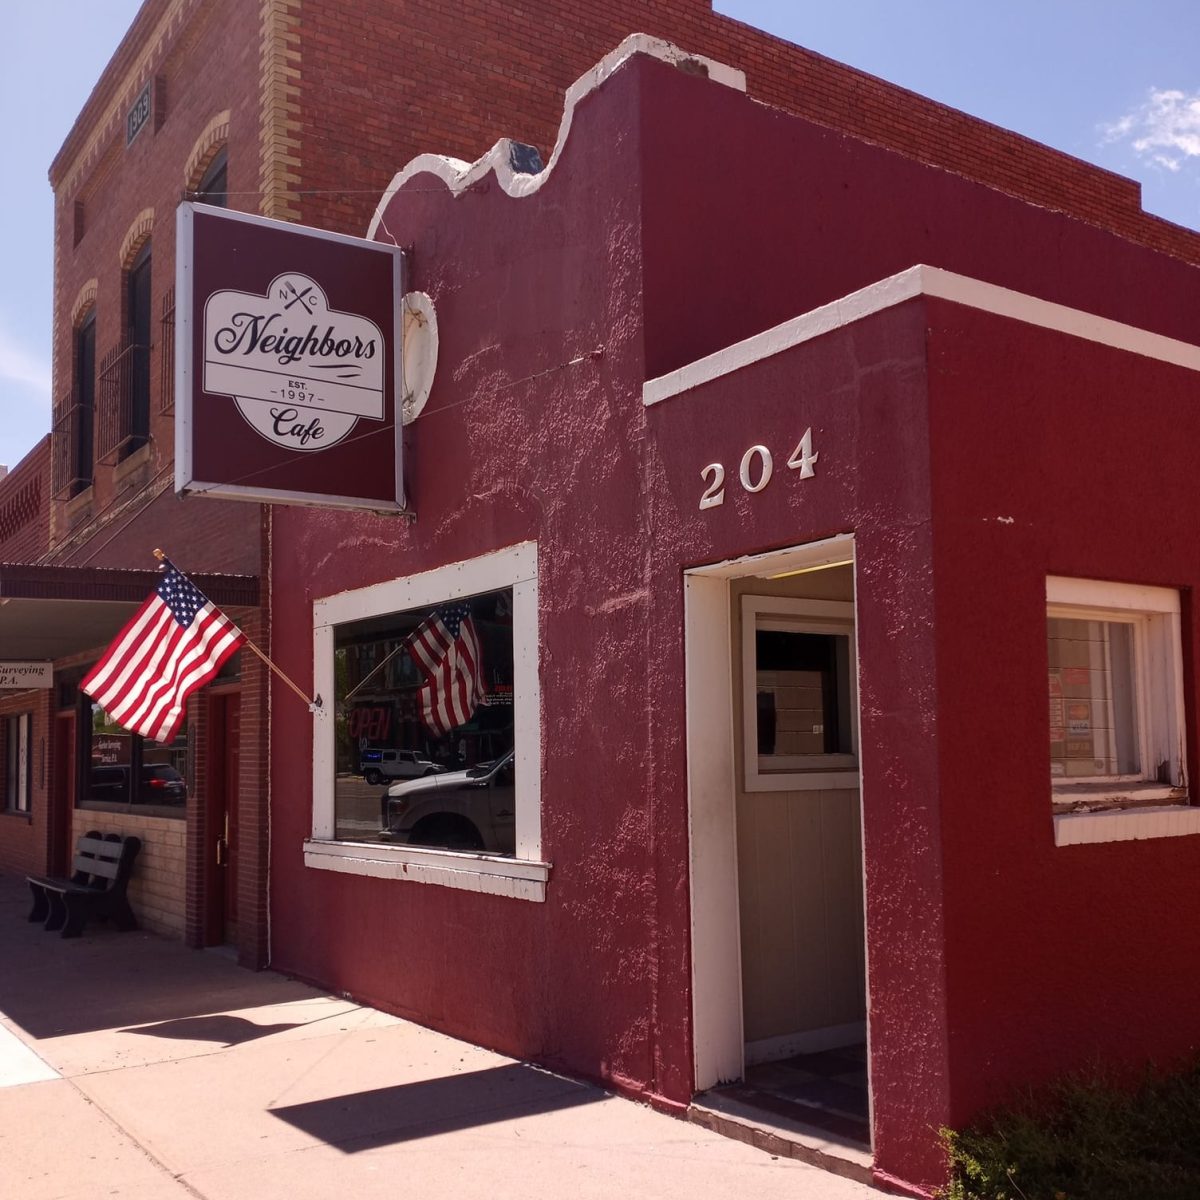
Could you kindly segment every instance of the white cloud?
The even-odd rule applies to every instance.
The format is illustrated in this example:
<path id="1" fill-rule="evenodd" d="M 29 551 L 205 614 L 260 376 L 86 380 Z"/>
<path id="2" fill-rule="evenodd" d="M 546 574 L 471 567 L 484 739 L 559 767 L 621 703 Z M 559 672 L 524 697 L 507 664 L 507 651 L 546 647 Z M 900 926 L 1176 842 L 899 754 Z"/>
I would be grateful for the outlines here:
<path id="1" fill-rule="evenodd" d="M 1151 88 L 1146 101 L 1135 110 L 1103 128 L 1106 141 L 1112 142 L 1129 139 L 1135 152 L 1169 171 L 1178 172 L 1188 160 L 1200 160 L 1200 91 L 1189 93 L 1176 89 Z"/>
<path id="2" fill-rule="evenodd" d="M 51 372 L 49 363 L 36 357 L 0 329 L 0 381 L 16 383 L 28 388 L 35 389 L 43 394 L 48 405 L 51 382 Z"/>

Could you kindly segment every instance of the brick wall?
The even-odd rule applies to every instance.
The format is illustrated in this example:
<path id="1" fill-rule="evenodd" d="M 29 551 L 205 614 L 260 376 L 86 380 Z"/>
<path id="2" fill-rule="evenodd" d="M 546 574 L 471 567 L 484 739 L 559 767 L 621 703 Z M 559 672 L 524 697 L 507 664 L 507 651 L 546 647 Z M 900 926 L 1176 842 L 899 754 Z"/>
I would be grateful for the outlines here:
<path id="1" fill-rule="evenodd" d="M 34 561 L 46 550 L 50 502 L 50 453 L 51 439 L 47 435 L 0 482 L 0 562 L 13 563 Z"/>
<path id="2" fill-rule="evenodd" d="M 268 668 L 252 653 L 242 650 L 239 683 L 241 737 L 238 780 L 236 852 L 238 923 L 236 942 L 240 963 L 253 968 L 265 966 L 270 958 L 267 937 L 267 889 L 269 850 L 267 760 L 270 676 Z M 214 693 L 207 692 L 193 698 L 189 706 L 189 735 L 193 749 L 193 778 L 189 780 L 189 850 L 186 863 L 187 920 L 184 939 L 195 948 L 205 944 L 204 883 L 212 835 L 203 799 L 210 789 L 210 740 Z M 260 648 L 268 644 L 268 622 L 261 611 L 230 609 L 228 614 Z"/>
<path id="3" fill-rule="evenodd" d="M 92 830 L 124 836 L 137 836 L 142 843 L 132 874 L 128 892 L 131 904 L 141 926 L 151 931 L 176 937 L 182 936 L 185 923 L 185 868 L 188 834 L 186 822 L 176 818 L 157 817 L 134 813 L 117 813 L 78 809 L 74 813 L 72 839 Z"/>
<path id="4" fill-rule="evenodd" d="M 92 313 L 96 321 L 96 432 L 101 433 L 105 395 L 101 369 L 105 355 L 122 344 L 127 313 L 126 270 L 147 236 L 151 243 L 150 437 L 148 443 L 119 462 L 96 460 L 93 484 L 76 495 L 51 500 L 49 560 L 67 565 L 148 568 L 153 547 L 162 546 L 185 570 L 261 575 L 264 513 L 258 506 L 224 501 L 178 500 L 173 494 L 174 408 L 170 321 L 175 271 L 175 215 L 177 204 L 222 146 L 226 151 L 230 208 L 258 212 L 263 141 L 261 62 L 265 25 L 276 0 L 147 0 L 50 168 L 55 191 L 53 393 L 59 415 L 72 401 L 75 329 Z M 186 820 L 83 810 L 65 814 L 74 836 L 86 829 L 136 834 L 145 842 L 131 889 L 134 907 L 146 928 L 199 943 L 202 917 L 198 866 L 204 838 L 205 698 L 202 694 L 188 705 L 194 758 Z M 265 721 L 258 713 L 265 687 L 258 661 L 246 655 L 242 799 L 248 849 L 239 881 L 248 922 L 238 945 L 245 963 L 259 966 L 265 959 Z M 147 82 L 153 95 L 151 119 L 131 143 L 126 143 L 125 114 Z M 258 613 L 233 613 L 264 638 L 267 623 Z M 45 870 L 45 840 L 27 856 L 37 869 Z M 0 832 L 0 867 L 10 855 L 13 838 Z M 99 648 L 77 660 L 90 663 Z"/>
<path id="5" fill-rule="evenodd" d="M 259 6 L 230 0 L 148 0 L 50 170 L 55 191 L 53 385 L 56 414 L 72 401 L 74 331 L 90 312 L 95 314 L 97 375 L 106 356 L 124 344 L 127 267 L 146 237 L 151 243 L 150 441 L 120 462 L 97 462 L 93 485 L 73 498 L 60 497 L 53 506 L 52 537 L 56 545 L 72 538 L 70 558 L 64 545 L 59 560 L 83 563 L 90 557 L 78 544 L 91 539 L 104 546 L 125 517 L 126 506 L 171 488 L 174 444 L 173 382 L 169 349 L 174 328 L 164 318 L 170 308 L 175 276 L 175 210 L 215 132 L 227 134 L 230 207 L 257 211 L 259 152 Z M 127 146 L 125 115 L 147 81 L 153 93 L 153 117 Z M 98 377 L 96 431 L 102 437 L 106 386 Z M 145 546 L 136 561 L 118 561 L 108 552 L 106 565 L 144 565 Z"/>
<path id="6" fill-rule="evenodd" d="M 1200 235 L 1141 212 L 1139 184 L 712 12 L 706 0 L 679 0 L 650 6 L 623 0 L 597 6 L 549 0 L 524 9 L 500 8 L 491 0 L 432 0 L 417 7 L 392 0 L 364 0 L 351 6 L 288 0 L 288 12 L 300 35 L 292 68 L 298 73 L 291 151 L 294 173 L 313 194 L 300 197 L 298 210 L 304 222 L 361 233 L 380 193 L 396 170 L 418 153 L 433 152 L 473 160 L 502 135 L 533 143 L 547 153 L 556 140 L 564 89 L 632 31 L 651 33 L 746 71 L 749 95 L 810 119 L 1082 219 L 1193 261 L 1200 261 Z"/>

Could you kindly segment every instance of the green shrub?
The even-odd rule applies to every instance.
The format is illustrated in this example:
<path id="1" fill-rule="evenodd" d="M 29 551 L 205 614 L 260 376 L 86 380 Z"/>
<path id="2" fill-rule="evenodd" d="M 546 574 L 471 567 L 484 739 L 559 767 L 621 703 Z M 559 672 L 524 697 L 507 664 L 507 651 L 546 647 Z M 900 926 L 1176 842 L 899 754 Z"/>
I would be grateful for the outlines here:
<path id="1" fill-rule="evenodd" d="M 1074 1078 L 1032 1094 L 963 1131 L 943 1130 L 953 1175 L 944 1200 L 1200 1200 L 1200 1060 L 1169 1076 L 1150 1069 L 1136 1088 L 1107 1075 Z"/>

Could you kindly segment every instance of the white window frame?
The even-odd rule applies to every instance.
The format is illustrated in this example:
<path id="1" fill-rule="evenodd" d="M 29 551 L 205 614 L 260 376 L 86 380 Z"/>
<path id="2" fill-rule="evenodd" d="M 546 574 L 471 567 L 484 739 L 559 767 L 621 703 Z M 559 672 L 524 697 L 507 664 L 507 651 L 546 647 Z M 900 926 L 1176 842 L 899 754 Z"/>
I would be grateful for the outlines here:
<path id="1" fill-rule="evenodd" d="M 1130 625 L 1133 635 L 1133 682 L 1140 772 L 1135 775 L 1050 778 L 1053 804 L 1074 803 L 1091 811 L 1053 812 L 1056 845 L 1069 845 L 1200 833 L 1200 808 L 1190 807 L 1186 773 L 1182 643 L 1180 623 L 1180 595 L 1176 589 L 1055 576 L 1046 579 L 1046 619 L 1092 620 Z M 1159 779 L 1159 764 L 1165 764 L 1167 781 Z"/>
<path id="2" fill-rule="evenodd" d="M 744 787 L 746 792 L 824 790 L 859 787 L 857 665 L 853 602 L 743 594 L 741 602 L 742 632 L 742 680 Z M 760 629 L 775 629 L 801 633 L 832 634 L 849 638 L 849 669 L 848 673 L 851 753 L 808 755 L 778 760 L 795 769 L 762 771 L 757 752 L 757 677 L 756 632 Z"/>
<path id="3" fill-rule="evenodd" d="M 32 713 L 25 711 L 5 715 L 6 751 L 5 774 L 6 812 L 28 816 L 32 809 Z M 16 789 L 15 795 L 8 794 L 8 772 L 15 751 Z M 15 746 L 8 735 L 15 725 L 16 732 Z"/>
<path id="4" fill-rule="evenodd" d="M 541 859 L 541 752 L 537 546 L 528 541 L 474 559 L 314 600 L 313 611 L 314 680 L 317 694 L 326 701 L 313 714 L 312 836 L 303 844 L 306 867 L 431 884 L 543 902 L 550 866 Z M 360 620 L 434 606 L 458 599 L 509 588 L 513 594 L 514 742 L 517 786 L 515 826 L 516 857 L 413 846 L 339 841 L 335 835 L 334 654 L 336 627 Z"/>

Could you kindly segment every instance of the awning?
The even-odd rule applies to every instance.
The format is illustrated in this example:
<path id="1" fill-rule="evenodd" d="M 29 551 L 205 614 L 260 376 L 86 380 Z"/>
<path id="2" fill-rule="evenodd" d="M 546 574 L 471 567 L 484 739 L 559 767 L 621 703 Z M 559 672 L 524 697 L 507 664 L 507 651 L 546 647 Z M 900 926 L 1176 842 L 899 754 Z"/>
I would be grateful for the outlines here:
<path id="1" fill-rule="evenodd" d="M 161 577 L 156 570 L 123 570 L 83 567 L 0 564 L 0 659 L 58 659 L 107 645 L 153 590 Z M 260 590 L 258 577 L 196 574 L 188 577 L 220 608 L 258 607 Z"/>

